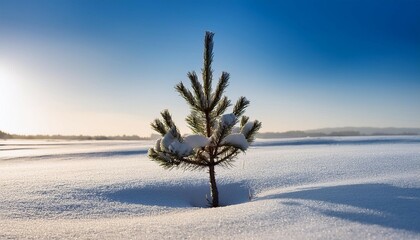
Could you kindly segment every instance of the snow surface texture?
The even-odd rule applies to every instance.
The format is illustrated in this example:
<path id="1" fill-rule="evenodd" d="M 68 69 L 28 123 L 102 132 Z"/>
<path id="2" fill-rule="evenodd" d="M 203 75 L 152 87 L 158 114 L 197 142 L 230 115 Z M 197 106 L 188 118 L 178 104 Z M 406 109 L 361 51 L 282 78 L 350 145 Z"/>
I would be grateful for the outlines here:
<path id="1" fill-rule="evenodd" d="M 207 172 L 169 171 L 165 170 L 146 158 L 147 149 L 154 145 L 153 141 L 126 142 L 122 141 L 76 142 L 18 141 L 0 141 L 0 239 L 66 239 L 70 238 L 91 239 L 300 239 L 420 239 L 420 137 L 348 137 L 344 138 L 320 138 L 260 140 L 250 147 L 246 155 L 241 155 L 234 169 L 216 169 L 222 204 L 229 206 L 218 208 L 204 208 L 209 193 Z"/>

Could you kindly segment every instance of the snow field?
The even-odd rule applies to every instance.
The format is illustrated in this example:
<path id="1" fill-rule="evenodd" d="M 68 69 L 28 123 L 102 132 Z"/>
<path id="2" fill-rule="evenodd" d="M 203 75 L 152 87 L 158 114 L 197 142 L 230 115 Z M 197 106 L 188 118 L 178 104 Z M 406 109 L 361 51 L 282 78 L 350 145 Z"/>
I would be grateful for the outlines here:
<path id="1" fill-rule="evenodd" d="M 147 147 L 153 146 L 154 142 L 63 142 L 59 143 L 0 141 L 0 239 L 78 238 L 85 239 L 200 239 L 338 239 L 420 239 L 420 146 L 417 141 L 397 141 L 383 142 L 384 138 L 360 138 L 353 141 L 370 140 L 362 143 L 334 144 L 302 144 L 308 139 L 296 140 L 297 144 L 288 144 L 292 140 L 269 140 L 259 141 L 237 160 L 235 169 L 216 168 L 221 200 L 227 206 L 214 209 L 204 207 L 209 196 L 208 173 L 177 170 L 167 171 L 146 158 Z M 341 138 L 331 138 L 330 141 L 341 141 Z"/>

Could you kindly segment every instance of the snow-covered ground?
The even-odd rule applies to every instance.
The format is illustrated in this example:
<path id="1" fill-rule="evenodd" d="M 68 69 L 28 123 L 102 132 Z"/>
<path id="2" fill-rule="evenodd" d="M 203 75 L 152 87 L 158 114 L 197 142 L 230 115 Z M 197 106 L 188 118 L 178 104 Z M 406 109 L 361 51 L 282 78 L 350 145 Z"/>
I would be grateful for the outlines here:
<path id="1" fill-rule="evenodd" d="M 221 201 L 227 207 L 206 208 L 208 192 L 208 174 L 204 172 L 193 172 L 178 170 L 166 171 L 146 157 L 147 148 L 154 142 L 142 141 L 55 142 L 45 141 L 0 141 L 0 239 L 80 238 L 85 239 L 381 239 L 420 239 L 420 137 L 348 137 L 344 138 L 320 138 L 259 140 L 237 159 L 234 169 L 216 169 Z"/>

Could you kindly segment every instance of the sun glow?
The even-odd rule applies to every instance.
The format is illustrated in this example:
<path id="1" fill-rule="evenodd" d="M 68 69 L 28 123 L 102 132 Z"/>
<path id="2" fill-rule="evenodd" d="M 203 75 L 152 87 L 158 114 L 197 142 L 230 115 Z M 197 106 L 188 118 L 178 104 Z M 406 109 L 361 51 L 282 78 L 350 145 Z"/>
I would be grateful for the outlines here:
<path id="1" fill-rule="evenodd" d="M 22 90 L 20 86 L 20 80 L 17 73 L 16 69 L 13 65 L 0 62 L 0 130 L 7 131 L 14 131 L 17 129 L 20 116 L 21 103 L 22 97 Z"/>
<path id="2" fill-rule="evenodd" d="M 6 101 L 10 98 L 15 96 L 18 91 L 17 82 L 18 81 L 15 73 L 12 66 L 3 64 L 0 63 L 0 98 L 2 101 Z"/>

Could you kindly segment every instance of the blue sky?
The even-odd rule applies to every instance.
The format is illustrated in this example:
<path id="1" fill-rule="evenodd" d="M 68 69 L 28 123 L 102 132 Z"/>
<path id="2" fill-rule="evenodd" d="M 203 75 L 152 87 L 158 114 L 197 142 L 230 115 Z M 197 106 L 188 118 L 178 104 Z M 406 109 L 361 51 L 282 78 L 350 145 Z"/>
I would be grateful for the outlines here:
<path id="1" fill-rule="evenodd" d="M 231 74 L 231 82 L 227 95 L 233 100 L 244 94 L 252 102 L 247 114 L 263 122 L 263 131 L 302 130 L 323 127 L 358 126 L 389 127 L 420 127 L 420 2 L 416 0 L 408 1 L 166 1 L 51 1 L 0 1 L 0 130 L 26 134 L 135 134 L 146 136 L 151 133 L 149 123 L 165 108 L 170 109 L 183 133 L 188 131 L 184 123 L 188 108 L 172 87 L 180 81 L 188 82 L 185 74 L 190 70 L 200 71 L 202 63 L 203 37 L 206 30 L 215 31 L 215 78 L 224 70 Z"/>

